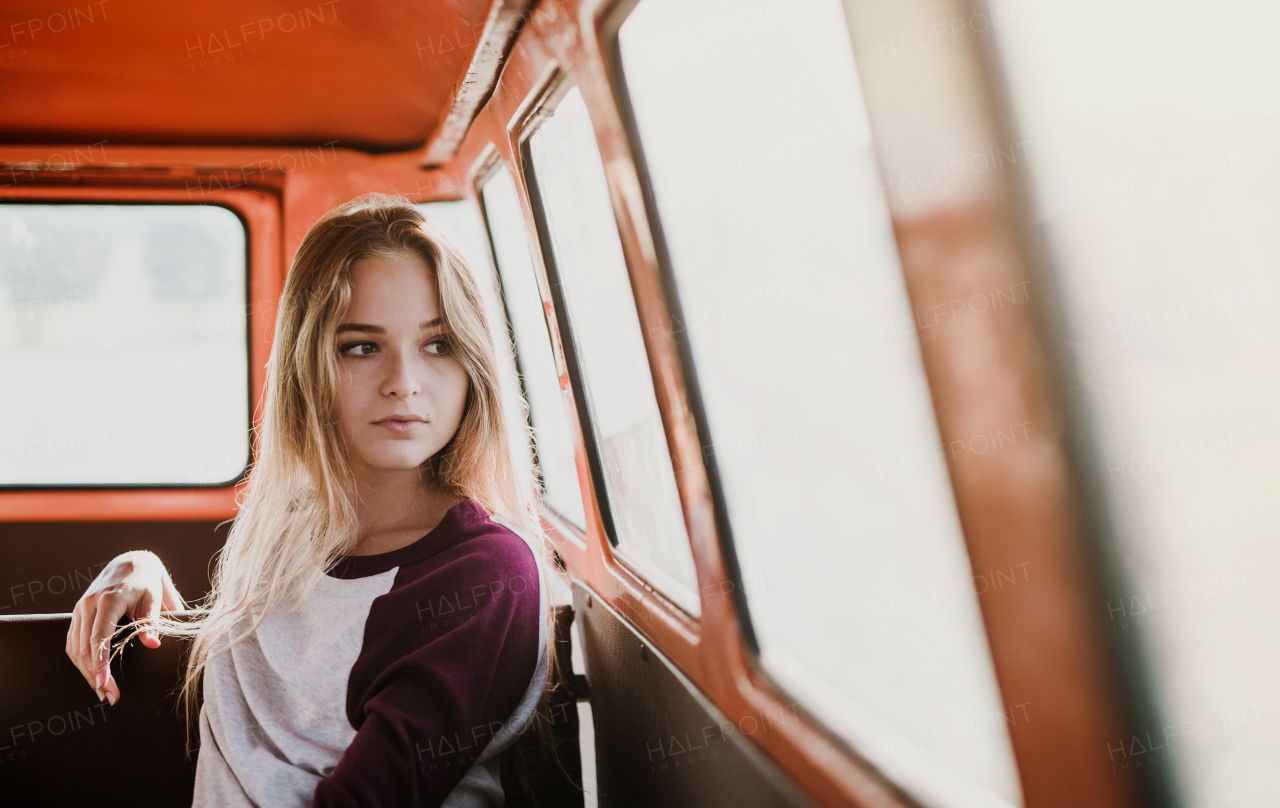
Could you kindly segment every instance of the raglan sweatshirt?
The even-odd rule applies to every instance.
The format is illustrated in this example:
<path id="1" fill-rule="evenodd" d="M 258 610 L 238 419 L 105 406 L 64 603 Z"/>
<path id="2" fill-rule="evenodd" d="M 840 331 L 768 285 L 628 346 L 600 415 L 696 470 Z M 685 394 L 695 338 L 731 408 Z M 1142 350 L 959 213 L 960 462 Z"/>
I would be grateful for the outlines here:
<path id="1" fill-rule="evenodd" d="M 469 499 L 450 509 L 437 527 L 412 545 L 384 554 L 344 557 L 292 614 L 271 613 L 251 636 L 210 661 L 204 676 L 194 808 L 284 808 L 294 806 L 384 808 L 498 806 L 503 800 L 499 771 L 500 756 L 528 726 L 544 688 L 547 670 L 546 608 L 539 563 L 528 541 L 512 526 Z"/>

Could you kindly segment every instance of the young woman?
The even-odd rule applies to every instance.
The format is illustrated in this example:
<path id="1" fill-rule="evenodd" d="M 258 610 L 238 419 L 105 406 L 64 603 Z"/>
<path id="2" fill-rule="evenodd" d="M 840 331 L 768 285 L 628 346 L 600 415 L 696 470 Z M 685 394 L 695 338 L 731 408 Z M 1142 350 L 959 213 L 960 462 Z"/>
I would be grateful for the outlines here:
<path id="1" fill-rule="evenodd" d="M 506 434 L 497 355 L 479 285 L 457 249 L 403 199 L 370 195 L 333 209 L 306 234 L 287 277 L 271 355 L 267 395 L 246 495 L 218 560 L 205 618 L 179 622 L 160 613 L 184 605 L 158 558 L 146 552 L 124 554 L 104 570 L 75 608 L 66 649 L 99 695 L 114 705 L 121 695 L 110 674 L 107 651 L 116 621 L 127 612 L 147 646 L 158 647 L 161 635 L 192 637 L 190 663 L 182 694 L 189 720 L 202 683 L 195 806 L 500 806 L 499 755 L 526 729 L 547 683 L 549 658 L 545 539 L 537 514 L 532 469 L 517 469 L 512 444 L 529 438 Z"/>

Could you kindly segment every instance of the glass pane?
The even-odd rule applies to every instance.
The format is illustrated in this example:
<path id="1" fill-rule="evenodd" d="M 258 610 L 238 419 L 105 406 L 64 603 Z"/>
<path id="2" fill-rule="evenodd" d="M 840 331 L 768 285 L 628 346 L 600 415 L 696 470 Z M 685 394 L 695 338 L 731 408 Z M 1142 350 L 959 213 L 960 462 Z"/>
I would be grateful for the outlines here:
<path id="1" fill-rule="evenodd" d="M 417 205 L 431 223 L 448 237 L 462 251 L 474 273 L 486 303 L 492 336 L 498 353 L 499 370 L 504 396 L 504 412 L 509 434 L 513 436 L 510 452 L 516 469 L 528 469 L 530 446 L 518 440 L 527 428 L 510 335 L 506 327 L 506 319 L 480 210 L 474 201 L 465 199 L 427 202 Z M 519 481 L 522 486 L 533 484 L 531 478 Z"/>
<path id="2" fill-rule="evenodd" d="M 569 91 L 554 113 L 531 138 L 530 151 L 551 237 L 556 266 L 568 305 L 568 315 L 602 462 L 619 554 L 676 603 L 694 615 L 700 614 L 696 575 L 634 301 L 603 168 L 586 106 L 576 87 Z"/>
<path id="3" fill-rule="evenodd" d="M 0 484 L 39 485 L 112 484 L 211 484 L 233 480 L 245 469 L 249 453 L 249 410 L 246 302 L 245 231 L 236 214 L 215 206 L 6 205 L 0 205 L 0 380 Z"/>
<path id="4" fill-rule="evenodd" d="M 670 324 L 690 341 L 712 439 L 703 453 L 714 460 L 723 489 L 762 666 L 797 699 L 926 805 L 1008 805 L 1022 802 L 1006 727 L 1028 708 L 1001 703 L 975 593 L 993 571 L 969 569 L 917 340 L 893 327 L 911 316 L 841 5 L 837 0 L 801 0 L 783 5 L 739 0 L 642 0 L 620 29 L 619 44 L 626 81 L 685 317 Z M 998 571 L 1021 580 L 1026 570 Z"/>
<path id="5" fill-rule="evenodd" d="M 502 166 L 482 185 L 481 196 L 498 265 L 507 312 L 515 339 L 518 360 L 543 479 L 544 502 L 558 514 L 580 528 L 585 528 L 583 504 L 574 453 L 574 440 L 559 378 L 527 238 L 525 222 L 514 183 L 506 167 Z"/>
<path id="6" fill-rule="evenodd" d="M 1056 263 L 1082 395 L 1077 401 L 1091 422 L 1100 487 L 1106 492 L 1129 586 L 1097 607 L 1117 636 L 1138 644 L 1149 661 L 1161 715 L 1139 731 L 1164 749 L 1146 753 L 1130 739 L 1115 739 L 1104 751 L 1117 771 L 1152 765 L 1175 781 L 1188 807 L 1215 808 L 1272 804 L 1280 790 L 1280 687 L 1280 541 L 1280 464 L 1280 300 L 1279 202 L 1280 52 L 1272 42 L 1276 7 L 1271 4 L 1141 0 L 1120 4 L 1032 2 L 1024 10 L 998 5 L 1004 24 L 994 26 L 1027 151 L 1039 225 Z"/>

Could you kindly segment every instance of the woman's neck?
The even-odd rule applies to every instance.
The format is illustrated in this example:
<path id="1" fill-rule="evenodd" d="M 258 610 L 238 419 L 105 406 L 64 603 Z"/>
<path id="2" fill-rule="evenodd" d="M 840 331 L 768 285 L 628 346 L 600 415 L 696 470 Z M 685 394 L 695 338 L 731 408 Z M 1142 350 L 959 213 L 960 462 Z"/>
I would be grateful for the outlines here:
<path id="1" fill-rule="evenodd" d="M 433 490 L 425 484 L 417 470 L 395 470 L 355 469 L 357 500 L 356 506 L 359 540 L 351 555 L 362 556 L 390 552 L 412 544 L 437 526 L 449 509 L 461 502 L 463 498 Z"/>

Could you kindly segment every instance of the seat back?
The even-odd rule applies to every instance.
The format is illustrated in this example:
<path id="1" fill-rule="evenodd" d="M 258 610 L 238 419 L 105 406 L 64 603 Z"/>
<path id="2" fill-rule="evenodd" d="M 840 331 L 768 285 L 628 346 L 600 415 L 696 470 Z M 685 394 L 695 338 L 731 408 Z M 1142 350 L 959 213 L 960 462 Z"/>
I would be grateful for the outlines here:
<path id="1" fill-rule="evenodd" d="M 570 605 L 554 607 L 555 632 L 551 681 L 535 713 L 534 724 L 502 755 L 502 781 L 506 808 L 580 808 L 584 805 L 577 701 L 585 698 L 585 678 L 573 675 L 571 660 L 571 627 L 575 612 Z"/>
<path id="2" fill-rule="evenodd" d="M 187 807 L 192 803 L 196 757 L 185 759 L 184 725 L 177 714 L 177 691 L 185 642 L 165 637 L 159 649 L 148 649 L 134 638 L 112 662 L 112 672 L 123 696 L 115 707 L 100 701 L 65 652 L 71 614 L 0 616 L 0 794 L 5 804 L 29 806 L 65 806 L 69 805 Z"/>
<path id="3" fill-rule="evenodd" d="M 193 798 L 196 755 L 185 758 L 185 727 L 178 713 L 178 691 L 187 642 L 166 637 L 158 649 L 145 648 L 135 637 L 111 663 L 122 697 L 116 706 L 101 702 L 64 651 L 71 614 L 0 616 L 0 802 L 6 805 L 39 806 L 95 805 L 101 808 L 127 807 L 188 808 Z M 508 805 L 517 808 L 582 805 L 577 710 L 569 657 L 569 629 L 574 611 L 568 606 L 557 609 L 555 651 L 558 669 L 566 673 L 540 703 L 538 719 L 546 730 L 541 737 L 533 726 L 502 759 L 503 783 Z M 548 752 L 545 738 L 552 735 L 568 780 Z"/>

